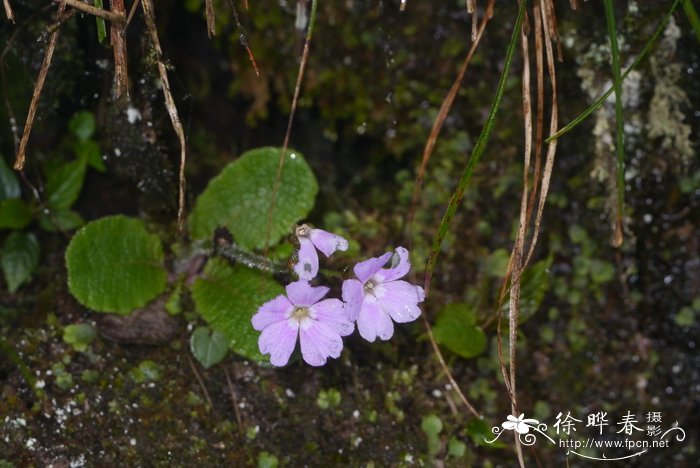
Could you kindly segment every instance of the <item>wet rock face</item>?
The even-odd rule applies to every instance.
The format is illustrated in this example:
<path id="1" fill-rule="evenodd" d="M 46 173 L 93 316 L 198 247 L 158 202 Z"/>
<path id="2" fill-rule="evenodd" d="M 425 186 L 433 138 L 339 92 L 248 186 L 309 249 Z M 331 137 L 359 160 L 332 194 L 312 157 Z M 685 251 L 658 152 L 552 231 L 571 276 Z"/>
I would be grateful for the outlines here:
<path id="1" fill-rule="evenodd" d="M 127 316 L 111 314 L 105 316 L 98 323 L 99 332 L 106 339 L 123 344 L 148 345 L 157 345 L 166 344 L 176 336 L 179 327 L 178 321 L 167 313 L 164 309 L 166 298 L 165 295 L 143 308 L 139 309 Z"/>
<path id="2" fill-rule="evenodd" d="M 147 90 L 147 78 L 140 79 L 141 87 L 132 100 L 119 100 L 111 103 L 105 124 L 106 142 L 105 146 L 107 163 L 117 176 L 135 185 L 139 195 L 139 207 L 141 211 L 158 218 L 170 216 L 175 212 L 177 183 L 173 166 L 166 153 L 167 143 L 158 130 L 162 122 L 154 120 L 151 101 L 155 98 L 155 93 Z"/>

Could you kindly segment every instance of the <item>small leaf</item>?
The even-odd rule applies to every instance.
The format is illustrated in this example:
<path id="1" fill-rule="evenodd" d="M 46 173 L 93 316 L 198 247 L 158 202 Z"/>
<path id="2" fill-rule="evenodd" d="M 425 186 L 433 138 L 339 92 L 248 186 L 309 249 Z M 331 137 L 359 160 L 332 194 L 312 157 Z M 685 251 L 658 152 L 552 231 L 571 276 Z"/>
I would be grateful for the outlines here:
<path id="1" fill-rule="evenodd" d="M 161 293 L 166 287 L 166 272 L 163 264 L 164 256 L 161 241 L 156 235 L 148 233 L 142 221 L 122 216 L 110 216 L 87 224 L 74 235 L 66 251 L 66 264 L 68 271 L 68 283 L 70 291 L 83 305 L 96 311 L 126 314 L 137 308 L 141 307 Z"/>
<path id="2" fill-rule="evenodd" d="M 257 342 L 260 333 L 252 328 L 251 319 L 261 305 L 276 296 L 284 293 L 284 289 L 267 275 L 240 265 L 231 266 L 221 259 L 213 258 L 207 263 L 203 275 L 193 284 L 192 293 L 197 310 L 212 329 L 219 331 L 225 335 L 232 350 L 238 354 L 256 361 L 262 361 L 266 359 L 260 354 Z"/>
<path id="3" fill-rule="evenodd" d="M 274 455 L 268 452 L 264 451 L 258 455 L 258 468 L 277 468 L 279 463 L 278 458 Z"/>
<path id="4" fill-rule="evenodd" d="M 197 360 L 206 368 L 208 368 L 222 361 L 226 355 L 228 350 L 228 341 L 224 335 L 217 331 L 212 331 L 207 327 L 202 326 L 195 329 L 191 337 L 190 342 L 191 351 Z"/>
<path id="5" fill-rule="evenodd" d="M 440 451 L 440 442 L 439 435 L 443 429 L 443 424 L 439 417 L 435 415 L 430 415 L 422 418 L 421 428 L 425 435 L 428 441 L 428 451 L 429 455 L 434 456 Z"/>
<path id="6" fill-rule="evenodd" d="M 460 458 L 464 456 L 466 452 L 467 448 L 466 444 L 453 436 L 449 439 L 448 446 L 448 454 L 455 458 Z"/>
<path id="7" fill-rule="evenodd" d="M 0 200 L 20 198 L 20 186 L 14 171 L 8 166 L 1 154 L 0 155 Z"/>
<path id="8" fill-rule="evenodd" d="M 75 153 L 78 158 L 84 160 L 88 166 L 102 173 L 106 171 L 106 167 L 102 157 L 101 149 L 98 143 L 90 139 L 88 140 L 76 142 L 73 148 Z"/>
<path id="9" fill-rule="evenodd" d="M 41 228 L 48 232 L 69 231 L 76 229 L 86 224 L 80 214 L 69 209 L 52 210 L 49 214 L 42 214 L 38 221 Z"/>
<path id="10" fill-rule="evenodd" d="M 38 265 L 39 257 L 39 244 L 34 234 L 17 231 L 12 233 L 6 238 L 1 252 L 2 254 L 1 264 L 4 276 L 10 293 L 14 293 L 21 285 L 29 279 L 31 275 Z"/>
<path id="11" fill-rule="evenodd" d="M 481 328 L 476 325 L 476 319 L 474 311 L 466 304 L 458 303 L 447 305 L 439 314 L 433 330 L 434 335 L 437 342 L 445 346 L 453 352 L 465 358 L 472 358 L 482 353 L 486 347 L 486 338 L 484 333 Z"/>
<path id="12" fill-rule="evenodd" d="M 94 339 L 98 335 L 96 330 L 90 323 L 80 323 L 66 326 L 63 333 L 63 338 L 64 342 L 72 346 L 77 351 L 82 352 L 86 351 L 88 346 Z"/>
<path id="13" fill-rule="evenodd" d="M 79 111 L 70 119 L 68 127 L 70 131 L 80 140 L 84 141 L 89 139 L 94 134 L 96 127 L 95 118 L 93 113 L 89 111 Z"/>
<path id="14" fill-rule="evenodd" d="M 103 43 L 106 38 L 106 27 L 104 19 L 96 17 L 96 23 L 98 39 L 98 43 Z M 101 9 L 103 8 L 103 0 L 94 0 L 94 6 Z"/>
<path id="15" fill-rule="evenodd" d="M 55 209 L 67 209 L 76 201 L 82 188 L 86 170 L 86 162 L 80 158 L 64 165 L 50 175 L 46 185 L 46 202 L 49 207 Z"/>
<path id="16" fill-rule="evenodd" d="M 0 228 L 21 229 L 28 225 L 31 221 L 32 215 L 30 208 L 20 199 L 8 199 L 0 201 Z"/>
<path id="17" fill-rule="evenodd" d="M 238 243 L 247 250 L 264 248 L 268 219 L 267 215 L 272 199 L 272 192 L 281 152 L 281 148 L 265 147 L 246 152 L 237 160 L 228 165 L 218 176 L 213 179 L 197 200 L 190 219 L 191 233 L 195 239 L 207 239 L 211 237 L 216 227 L 223 226 L 229 229 Z M 313 206 L 318 187 L 315 176 L 301 154 L 293 150 L 287 150 L 272 218 L 272 226 L 269 239 L 270 245 L 274 245 L 289 231 L 294 223 L 307 216 Z"/>

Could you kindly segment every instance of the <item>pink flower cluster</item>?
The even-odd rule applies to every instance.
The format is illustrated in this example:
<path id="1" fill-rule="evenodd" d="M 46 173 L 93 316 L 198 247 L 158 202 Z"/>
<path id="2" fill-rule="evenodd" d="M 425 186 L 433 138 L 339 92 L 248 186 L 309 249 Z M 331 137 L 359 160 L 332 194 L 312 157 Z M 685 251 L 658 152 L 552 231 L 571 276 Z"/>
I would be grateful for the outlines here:
<path id="1" fill-rule="evenodd" d="M 342 285 L 342 299 L 324 299 L 330 289 L 324 286 L 314 287 L 309 282 L 317 275 L 319 267 L 317 249 L 328 257 L 338 250 L 348 250 L 348 241 L 342 237 L 322 230 L 302 225 L 295 230 L 300 246 L 294 270 L 301 279 L 286 286 L 286 295 L 280 295 L 262 305 L 252 319 L 253 328 L 261 332 L 258 343 L 261 353 L 270 355 L 270 362 L 276 366 L 286 366 L 299 338 L 302 359 L 312 366 L 323 366 L 329 357 L 339 358 L 343 345 L 342 338 L 353 333 L 355 322 L 361 337 L 371 342 L 390 339 L 394 332 L 394 323 L 404 323 L 416 320 L 422 314 L 418 304 L 425 299 L 423 288 L 401 280 L 410 270 L 409 254 L 407 249 L 398 246 L 395 254 L 389 253 L 357 263 L 353 269 L 356 279 L 346 279 Z M 386 267 L 391 260 L 392 265 Z"/>

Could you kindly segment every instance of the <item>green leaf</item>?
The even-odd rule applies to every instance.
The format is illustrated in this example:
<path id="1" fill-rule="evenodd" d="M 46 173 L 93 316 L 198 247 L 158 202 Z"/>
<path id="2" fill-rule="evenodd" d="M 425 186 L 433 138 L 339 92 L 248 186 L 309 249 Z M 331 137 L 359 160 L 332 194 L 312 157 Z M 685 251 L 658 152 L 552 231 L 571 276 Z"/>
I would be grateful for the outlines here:
<path id="1" fill-rule="evenodd" d="M 467 304 L 459 303 L 449 304 L 442 310 L 438 316 L 436 324 L 433 329 L 434 336 L 437 342 L 445 346 L 453 352 L 465 358 L 472 358 L 482 353 L 486 347 L 486 338 L 482 329 L 476 325 L 476 317 L 474 312 Z"/>
<path id="2" fill-rule="evenodd" d="M 196 308 L 211 328 L 224 334 L 229 342 L 230 348 L 238 354 L 253 360 L 260 361 L 266 359 L 259 353 L 257 341 L 260 333 L 252 328 L 251 319 L 261 305 L 276 296 L 284 293 L 284 289 L 267 275 L 240 265 L 230 266 L 223 259 L 213 258 L 208 263 L 203 274 L 193 285 L 192 293 Z"/>
<path id="3" fill-rule="evenodd" d="M 21 229 L 31 222 L 32 216 L 30 208 L 20 199 L 7 199 L 0 201 L 0 228 Z"/>
<path id="4" fill-rule="evenodd" d="M 520 300 L 520 314 L 519 321 L 522 323 L 533 316 L 538 310 L 546 292 L 549 287 L 549 270 L 552 260 L 551 256 L 534 264 L 526 269 L 522 275 L 521 279 Z M 507 305 L 507 300 L 503 302 Z"/>
<path id="5" fill-rule="evenodd" d="M 14 172 L 6 163 L 4 158 L 0 153 L 0 200 L 20 198 L 20 185 Z"/>
<path id="6" fill-rule="evenodd" d="M 76 229 L 86 224 L 80 214 L 69 209 L 60 209 L 58 210 L 54 210 L 47 214 L 43 213 L 39 219 L 39 224 L 41 228 L 49 232 L 68 231 Z"/>
<path id="7" fill-rule="evenodd" d="M 195 239 L 206 239 L 211 237 L 215 228 L 219 226 L 225 226 L 231 231 L 237 243 L 248 250 L 264 248 L 268 218 L 268 214 L 281 148 L 265 147 L 246 152 L 237 160 L 230 164 L 216 177 L 211 181 L 206 189 L 197 200 L 190 219 L 191 233 Z M 293 224 L 308 215 L 313 206 L 318 187 L 316 178 L 300 153 L 288 149 L 286 156 L 275 204 L 269 241 L 271 246 L 275 244 L 291 229 Z"/>
<path id="8" fill-rule="evenodd" d="M 39 244 L 34 234 L 17 231 L 10 234 L 5 241 L 1 253 L 1 264 L 3 272 L 9 292 L 13 293 L 24 283 L 29 279 L 31 275 L 38 265 L 39 257 Z"/>
<path id="9" fill-rule="evenodd" d="M 122 216 L 111 216 L 89 223 L 77 232 L 70 242 L 66 252 L 66 264 L 68 271 L 68 283 L 70 291 L 83 305 L 96 311 L 126 314 L 144 305 L 163 291 L 166 285 L 166 273 L 163 263 L 164 256 L 161 241 L 156 235 L 148 233 L 142 221 Z"/>
<path id="10" fill-rule="evenodd" d="M 197 360 L 206 368 L 208 368 L 220 362 L 226 356 L 228 349 L 228 341 L 224 335 L 217 331 L 212 331 L 207 327 L 202 326 L 195 329 L 191 337 L 190 342 L 191 351 Z"/>
<path id="11" fill-rule="evenodd" d="M 98 143 L 90 139 L 91 140 L 80 141 L 76 142 L 73 148 L 77 157 L 85 161 L 89 167 L 91 167 L 99 172 L 106 172 L 106 167 L 102 157 L 101 149 Z"/>
<path id="12" fill-rule="evenodd" d="M 86 162 L 80 158 L 64 165 L 50 175 L 46 185 L 46 203 L 50 208 L 57 209 L 67 209 L 76 201 L 82 188 L 86 170 Z"/>
<path id="13" fill-rule="evenodd" d="M 63 338 L 64 342 L 72 346 L 76 351 L 83 352 L 87 350 L 87 348 L 97 335 L 97 331 L 91 324 L 85 323 L 79 323 L 66 326 L 63 333 Z"/>
<path id="14" fill-rule="evenodd" d="M 258 455 L 258 468 L 277 468 L 279 463 L 278 458 L 274 455 L 268 452 L 264 451 Z"/>
<path id="15" fill-rule="evenodd" d="M 428 415 L 423 418 L 421 424 L 421 428 L 425 435 L 428 441 L 428 451 L 429 455 L 434 456 L 440 451 L 440 444 L 439 435 L 443 429 L 443 424 L 439 417 L 435 415 Z"/>
<path id="16" fill-rule="evenodd" d="M 466 452 L 467 448 L 466 444 L 453 436 L 449 439 L 448 446 L 448 454 L 455 458 L 460 458 L 464 456 Z"/>
<path id="17" fill-rule="evenodd" d="M 106 27 L 104 19 L 96 17 L 96 23 L 98 39 L 98 43 L 103 43 L 106 38 Z M 101 9 L 103 8 L 103 0 L 94 0 L 94 6 Z"/>
<path id="18" fill-rule="evenodd" d="M 93 113 L 89 111 L 79 111 L 69 120 L 69 129 L 73 135 L 74 135 L 80 140 L 85 141 L 92 137 L 95 131 L 96 127 L 95 119 Z"/>

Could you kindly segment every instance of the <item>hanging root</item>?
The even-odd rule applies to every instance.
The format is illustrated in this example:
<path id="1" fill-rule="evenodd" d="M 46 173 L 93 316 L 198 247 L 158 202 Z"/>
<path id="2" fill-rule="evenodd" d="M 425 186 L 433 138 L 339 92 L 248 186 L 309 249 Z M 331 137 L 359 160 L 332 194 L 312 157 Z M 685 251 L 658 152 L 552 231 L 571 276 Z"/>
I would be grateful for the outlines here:
<path id="1" fill-rule="evenodd" d="M 185 191 L 186 187 L 185 178 L 186 148 L 185 134 L 179 116 L 169 84 L 166 66 L 162 58 L 162 52 L 158 35 L 155 23 L 155 17 L 151 7 L 150 0 L 143 0 L 141 4 L 143 8 L 146 26 L 148 32 L 153 46 L 157 55 L 157 63 L 167 110 L 174 130 L 179 141 L 180 147 L 179 185 L 177 225 L 180 233 L 184 232 L 185 204 Z"/>
<path id="2" fill-rule="evenodd" d="M 53 55 L 60 31 L 60 22 L 63 18 L 66 4 L 66 0 L 62 0 L 58 8 L 57 16 L 59 23 L 57 27 L 52 31 L 47 45 L 45 54 L 33 93 L 26 121 L 15 159 L 14 165 L 14 169 L 18 171 L 22 170 L 24 166 L 26 149 L 31 131 L 34 121 L 38 104 L 52 60 Z"/>

